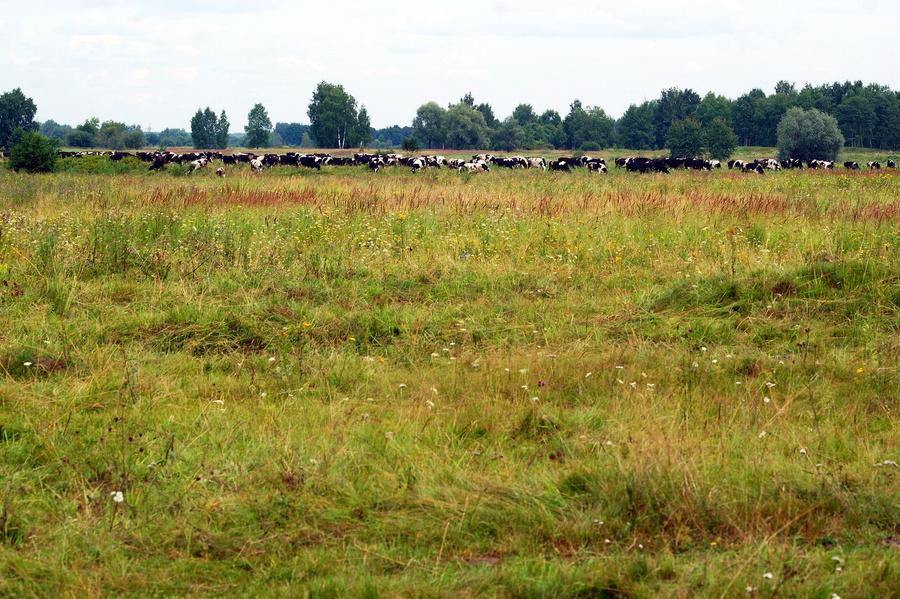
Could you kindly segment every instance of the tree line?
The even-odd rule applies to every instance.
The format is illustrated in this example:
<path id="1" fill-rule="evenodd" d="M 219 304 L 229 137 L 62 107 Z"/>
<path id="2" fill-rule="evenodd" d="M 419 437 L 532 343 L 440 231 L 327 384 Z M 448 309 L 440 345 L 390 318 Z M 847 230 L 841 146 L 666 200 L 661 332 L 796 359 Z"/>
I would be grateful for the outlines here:
<path id="1" fill-rule="evenodd" d="M 224 109 L 218 115 L 209 107 L 198 109 L 191 121 L 191 131 L 170 128 L 157 133 L 144 133 L 139 126 L 93 117 L 74 127 L 48 120 L 40 124 L 33 120 L 37 107 L 18 88 L 0 96 L 0 148 L 9 148 L 14 130 L 34 131 L 72 147 L 126 149 L 150 146 L 173 147 L 190 145 L 199 149 L 218 149 L 237 146 L 260 148 L 276 146 L 342 148 L 367 146 L 377 148 L 418 147 L 437 149 L 484 149 L 496 151 L 571 150 L 593 151 L 613 147 L 637 150 L 668 150 L 686 156 L 727 157 L 737 145 L 774 146 L 778 143 L 778 123 L 793 108 L 818 111 L 834 118 L 847 146 L 900 150 L 900 93 L 875 83 L 865 85 L 861 81 L 804 86 L 799 91 L 794 84 L 781 80 L 770 95 L 756 88 L 733 100 L 711 92 L 702 97 L 692 89 L 663 89 L 658 98 L 630 105 L 617 120 L 600 108 L 573 100 L 565 117 L 555 110 L 536 111 L 531 104 L 520 103 L 507 118 L 499 119 L 488 102 L 477 103 L 470 92 L 445 107 L 433 101 L 420 105 L 409 126 L 396 125 L 378 130 L 371 127 L 368 110 L 341 86 L 322 81 L 318 84 L 306 109 L 310 124 L 278 123 L 274 127 L 261 103 L 252 108 L 243 134 L 231 133 Z"/>

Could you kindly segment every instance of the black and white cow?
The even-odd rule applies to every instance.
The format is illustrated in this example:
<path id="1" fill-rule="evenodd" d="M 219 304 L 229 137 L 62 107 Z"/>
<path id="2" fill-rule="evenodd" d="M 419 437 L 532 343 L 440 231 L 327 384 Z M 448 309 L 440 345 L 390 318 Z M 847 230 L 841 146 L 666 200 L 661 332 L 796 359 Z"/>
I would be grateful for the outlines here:
<path id="1" fill-rule="evenodd" d="M 845 169 L 854 170 L 860 170 L 860 167 L 858 163 L 854 161 L 844 161 L 843 165 Z"/>
<path id="2" fill-rule="evenodd" d="M 873 161 L 871 161 L 867 163 L 868 168 L 871 170 L 876 170 L 881 169 L 881 166 L 879 162 Z"/>
<path id="3" fill-rule="evenodd" d="M 596 172 L 600 174 L 604 174 L 608 173 L 606 164 L 601 161 L 590 161 L 587 165 L 589 175 L 590 173 Z"/>
<path id="4" fill-rule="evenodd" d="M 468 162 L 463 164 L 459 169 L 459 173 L 466 172 L 489 172 L 490 170 L 486 162 L 476 161 L 478 162 Z"/>

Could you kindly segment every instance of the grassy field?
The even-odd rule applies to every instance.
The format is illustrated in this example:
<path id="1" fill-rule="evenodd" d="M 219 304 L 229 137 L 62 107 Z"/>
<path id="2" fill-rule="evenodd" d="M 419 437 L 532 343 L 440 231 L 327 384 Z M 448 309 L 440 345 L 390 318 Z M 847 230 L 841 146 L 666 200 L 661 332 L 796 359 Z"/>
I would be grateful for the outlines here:
<path id="1" fill-rule="evenodd" d="M 219 181 L 209 169 L 187 176 L 124 165 L 116 176 L 98 160 L 94 171 L 35 176 L 0 171 L 0 596 L 619 597 L 900 597 L 900 264 L 900 177 L 898 172 L 781 172 L 760 177 L 727 172 L 636 175 L 613 169 L 607 176 L 498 170 L 483 174 L 326 168 L 319 173 L 279 167 L 255 177 L 240 168 Z"/>

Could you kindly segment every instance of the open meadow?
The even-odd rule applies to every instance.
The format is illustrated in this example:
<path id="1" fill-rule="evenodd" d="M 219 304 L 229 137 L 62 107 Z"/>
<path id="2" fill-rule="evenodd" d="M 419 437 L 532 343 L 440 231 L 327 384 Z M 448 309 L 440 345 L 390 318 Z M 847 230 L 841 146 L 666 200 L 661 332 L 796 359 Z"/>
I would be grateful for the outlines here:
<path id="1" fill-rule="evenodd" d="M 279 166 L 256 176 L 243 166 L 219 180 L 210 167 L 189 176 L 175 167 L 156 173 L 94 156 L 95 171 L 26 176 L 0 169 L 0 597 L 170 596 L 413 597 L 900 597 L 900 171 L 676 172 L 640 175 L 611 167 L 607 175 L 495 169 L 488 173 L 324 167 L 320 172 Z"/>

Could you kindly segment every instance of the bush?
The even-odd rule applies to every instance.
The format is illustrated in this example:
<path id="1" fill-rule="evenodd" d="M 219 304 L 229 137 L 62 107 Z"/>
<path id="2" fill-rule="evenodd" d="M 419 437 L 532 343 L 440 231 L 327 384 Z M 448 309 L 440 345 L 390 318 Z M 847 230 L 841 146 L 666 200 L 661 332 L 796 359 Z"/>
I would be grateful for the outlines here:
<path id="1" fill-rule="evenodd" d="M 597 142 L 589 141 L 583 143 L 580 148 L 582 152 L 597 152 L 601 150 L 600 146 Z"/>
<path id="2" fill-rule="evenodd" d="M 421 147 L 417 138 L 415 137 L 409 137 L 403 139 L 401 145 L 402 150 L 406 152 L 417 152 L 421 150 Z"/>
<path id="3" fill-rule="evenodd" d="M 43 172 L 50 172 L 54 170 L 58 156 L 58 140 L 48 138 L 36 132 L 27 132 L 20 136 L 10 152 L 9 167 L 16 171 L 23 170 L 30 173 Z"/>

